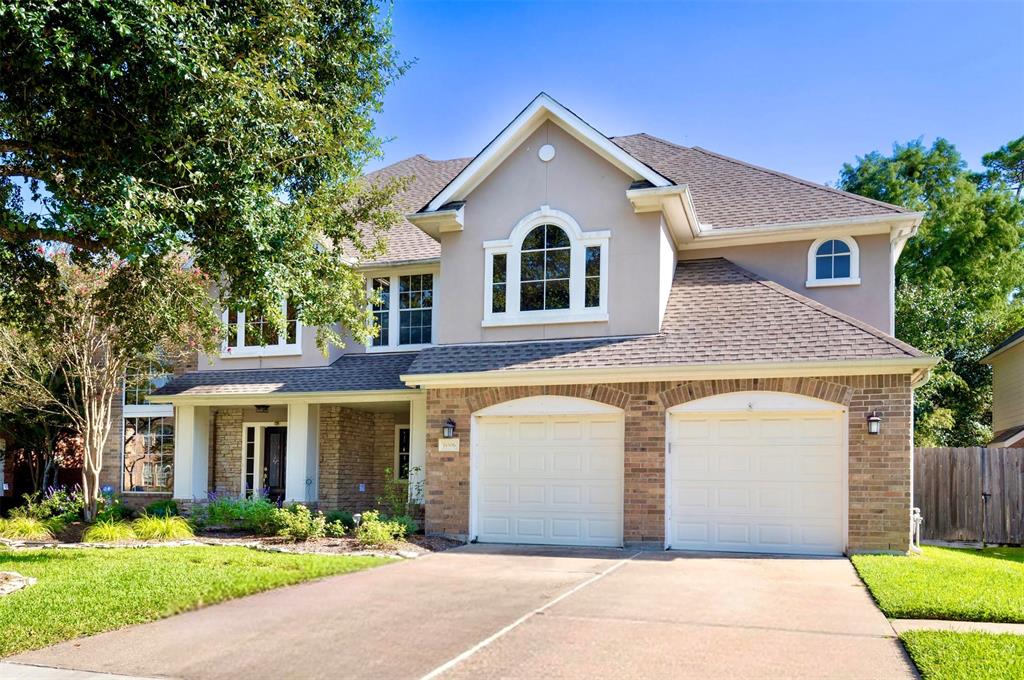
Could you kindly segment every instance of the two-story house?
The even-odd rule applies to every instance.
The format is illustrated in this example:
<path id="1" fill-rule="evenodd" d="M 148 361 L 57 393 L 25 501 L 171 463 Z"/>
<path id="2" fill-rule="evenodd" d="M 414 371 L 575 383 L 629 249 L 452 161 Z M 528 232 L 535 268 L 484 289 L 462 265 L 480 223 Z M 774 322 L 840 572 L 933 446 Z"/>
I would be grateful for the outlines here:
<path id="1" fill-rule="evenodd" d="M 1024 327 L 1011 335 L 993 349 L 982 361 L 992 367 L 992 422 L 993 438 L 989 446 L 997 448 L 1024 447 Z"/>
<path id="2" fill-rule="evenodd" d="M 608 138 L 553 99 L 541 93 L 473 158 L 438 161 L 415 155 L 369 176 L 413 178 L 400 200 L 407 219 L 390 232 L 385 256 L 359 265 L 383 301 L 372 310 L 380 332 L 370 346 L 351 345 L 323 357 L 293 314 L 284 334 L 232 313 L 224 351 L 155 391 L 146 408 L 174 411 L 173 497 L 202 500 L 212 489 L 236 495 L 265 491 L 279 498 L 359 511 L 372 506 L 385 470 L 422 479 L 426 531 L 482 542 L 614 546 L 626 544 L 678 549 L 837 554 L 857 550 L 907 550 L 910 541 L 913 389 L 925 379 L 934 361 L 893 337 L 893 266 L 922 215 L 645 134 Z"/>

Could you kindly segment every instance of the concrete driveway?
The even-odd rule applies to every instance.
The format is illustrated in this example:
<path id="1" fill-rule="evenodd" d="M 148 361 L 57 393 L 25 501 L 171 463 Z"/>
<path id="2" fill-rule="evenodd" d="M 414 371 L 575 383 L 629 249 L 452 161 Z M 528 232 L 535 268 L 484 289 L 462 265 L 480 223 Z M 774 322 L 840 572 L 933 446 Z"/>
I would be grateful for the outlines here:
<path id="1" fill-rule="evenodd" d="M 202 678 L 476 678 L 785 677 L 910 678 L 917 676 L 891 629 L 845 559 L 773 558 L 486 546 L 479 545 L 240 599 L 167 619 L 62 644 L 11 658 L 10 662 L 149 677 Z"/>

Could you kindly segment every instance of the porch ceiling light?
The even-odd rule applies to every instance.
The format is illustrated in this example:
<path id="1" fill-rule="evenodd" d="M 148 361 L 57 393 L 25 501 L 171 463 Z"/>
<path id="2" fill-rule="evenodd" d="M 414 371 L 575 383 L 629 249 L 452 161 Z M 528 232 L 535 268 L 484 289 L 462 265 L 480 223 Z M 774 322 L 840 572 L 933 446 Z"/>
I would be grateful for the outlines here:
<path id="1" fill-rule="evenodd" d="M 878 435 L 880 432 L 880 428 L 882 419 L 880 413 L 875 411 L 868 414 L 867 419 L 868 433 L 871 435 Z"/>
<path id="2" fill-rule="evenodd" d="M 255 410 L 259 413 L 267 413 L 269 410 L 269 405 L 255 405 Z"/>
<path id="3" fill-rule="evenodd" d="M 445 438 L 451 438 L 454 436 L 456 428 L 456 423 L 450 418 L 448 418 L 445 423 L 442 427 L 442 436 Z"/>

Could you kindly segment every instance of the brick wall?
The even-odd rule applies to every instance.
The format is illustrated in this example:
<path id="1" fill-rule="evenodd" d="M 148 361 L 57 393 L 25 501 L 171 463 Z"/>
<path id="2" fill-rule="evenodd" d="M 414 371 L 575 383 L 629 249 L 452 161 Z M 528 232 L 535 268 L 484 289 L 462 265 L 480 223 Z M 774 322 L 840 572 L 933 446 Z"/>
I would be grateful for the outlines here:
<path id="1" fill-rule="evenodd" d="M 665 471 L 665 409 L 697 398 L 735 391 L 760 390 L 794 393 L 835 402 L 849 407 L 849 550 L 908 550 L 909 544 L 911 501 L 911 389 L 907 375 L 821 378 L 781 378 L 715 381 L 630 383 L 610 385 L 578 385 L 428 390 L 427 397 L 427 433 L 437 433 L 447 418 L 455 420 L 462 445 L 459 453 L 438 452 L 436 436 L 428 436 L 425 494 L 426 531 L 462 537 L 468 534 L 470 425 L 471 414 L 490 405 L 517 398 L 547 394 L 586 398 L 616 406 L 625 410 L 624 495 L 624 539 L 626 543 L 659 546 L 664 542 Z M 866 434 L 866 414 L 874 409 L 883 413 L 882 433 L 876 437 Z"/>
<path id="2" fill-rule="evenodd" d="M 210 451 L 210 464 L 212 468 L 212 474 L 209 478 L 212 489 L 219 494 L 238 496 L 241 492 L 241 476 L 243 453 L 243 434 L 242 430 L 243 408 L 211 408 L 211 429 L 213 434 Z"/>
<path id="3" fill-rule="evenodd" d="M 321 405 L 320 410 L 320 459 L 319 502 L 322 509 L 340 508 L 356 512 L 377 508 L 377 497 L 383 493 L 384 469 L 393 466 L 395 415 L 386 413 L 371 413 L 334 405 Z M 362 483 L 364 491 L 358 490 Z"/>

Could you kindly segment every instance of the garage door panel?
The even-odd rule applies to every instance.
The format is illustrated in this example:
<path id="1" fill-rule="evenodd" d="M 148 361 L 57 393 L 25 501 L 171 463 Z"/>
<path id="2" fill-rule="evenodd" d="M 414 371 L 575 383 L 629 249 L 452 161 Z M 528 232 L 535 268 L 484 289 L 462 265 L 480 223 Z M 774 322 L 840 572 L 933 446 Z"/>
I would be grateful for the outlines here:
<path id="1" fill-rule="evenodd" d="M 480 463 L 474 483 L 481 492 L 477 499 L 477 539 L 481 541 L 573 545 L 619 546 L 622 542 L 623 425 L 621 416 L 556 415 L 533 417 L 478 417 L 477 428 L 494 432 L 502 430 L 488 427 L 493 419 L 504 421 L 513 436 L 508 440 L 484 439 L 474 454 Z M 492 488 L 508 488 L 508 493 L 487 492 Z M 503 460 L 507 457 L 511 463 L 491 464 L 492 459 Z"/>
<path id="2" fill-rule="evenodd" d="M 794 553 L 839 553 L 845 548 L 843 501 L 845 455 L 843 451 L 842 417 L 839 411 L 826 413 L 760 414 L 743 413 L 677 414 L 670 421 L 671 458 L 669 476 L 669 544 L 676 549 L 754 551 Z"/>

